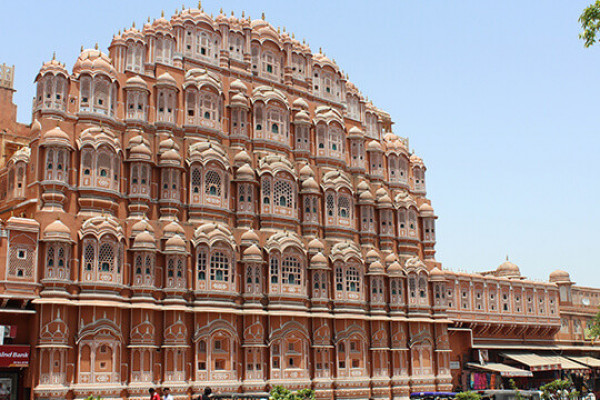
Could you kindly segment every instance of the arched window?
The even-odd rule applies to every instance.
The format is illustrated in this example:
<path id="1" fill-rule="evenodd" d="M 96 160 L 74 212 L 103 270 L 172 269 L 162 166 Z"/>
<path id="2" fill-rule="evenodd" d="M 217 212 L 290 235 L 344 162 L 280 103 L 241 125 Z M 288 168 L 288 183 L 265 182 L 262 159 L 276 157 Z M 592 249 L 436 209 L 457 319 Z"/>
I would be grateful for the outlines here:
<path id="1" fill-rule="evenodd" d="M 46 180 L 68 182 L 68 173 L 69 159 L 67 150 L 63 148 L 48 148 L 46 151 L 46 170 L 45 174 Z"/>
<path id="2" fill-rule="evenodd" d="M 360 290 L 360 275 L 358 271 L 355 267 L 349 267 L 346 271 L 346 290 L 349 292 L 359 292 Z"/>
<path id="3" fill-rule="evenodd" d="M 70 254 L 70 246 L 63 243 L 48 243 L 46 253 L 46 262 L 45 279 L 51 279 L 66 280 L 70 279 L 70 268 L 69 264 Z"/>
<path id="4" fill-rule="evenodd" d="M 200 91 L 199 113 L 199 117 L 200 125 L 215 129 L 219 128 L 220 115 L 219 106 L 219 102 L 217 94 L 207 91 Z"/>
<path id="5" fill-rule="evenodd" d="M 299 261 L 296 257 L 288 256 L 283 259 L 282 264 L 282 283 L 292 285 L 302 285 L 302 274 L 301 265 Z"/>
<path id="6" fill-rule="evenodd" d="M 205 178 L 205 191 L 207 195 L 221 197 L 221 186 L 222 188 L 221 176 L 215 171 L 207 171 Z"/>
<path id="7" fill-rule="evenodd" d="M 169 200 L 180 201 L 180 173 L 178 169 L 172 168 L 162 168 L 161 195 L 161 200 Z"/>
<path id="8" fill-rule="evenodd" d="M 277 257 L 273 256 L 270 259 L 270 280 L 271 284 L 275 284 L 279 283 L 279 273 L 280 275 L 279 266 L 279 260 Z"/>
<path id="9" fill-rule="evenodd" d="M 213 281 L 221 281 L 228 282 L 234 277 L 230 273 L 230 269 L 229 258 L 222 252 L 216 252 L 211 255 L 210 266 L 210 279 Z"/>
<path id="10" fill-rule="evenodd" d="M 244 57 L 243 58 L 244 50 L 244 39 L 239 33 L 230 32 L 229 37 L 229 54 L 230 58 L 240 61 L 243 61 Z"/>
<path id="11" fill-rule="evenodd" d="M 362 291 L 361 282 L 363 282 L 363 278 L 360 265 L 354 260 L 343 263 L 339 261 L 336 261 L 335 268 L 335 287 L 336 291 L 335 296 L 335 300 L 359 300 L 364 298 Z"/>

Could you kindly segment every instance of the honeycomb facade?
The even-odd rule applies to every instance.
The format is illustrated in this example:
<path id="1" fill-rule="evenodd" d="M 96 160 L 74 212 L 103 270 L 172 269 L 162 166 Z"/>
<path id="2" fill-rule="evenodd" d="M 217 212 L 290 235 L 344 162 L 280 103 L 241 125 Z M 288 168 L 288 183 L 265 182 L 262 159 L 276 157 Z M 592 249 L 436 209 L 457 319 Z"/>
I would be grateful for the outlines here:
<path id="1" fill-rule="evenodd" d="M 469 323 L 482 334 L 510 335 L 516 324 L 535 337 L 553 339 L 560 326 L 558 284 L 515 280 L 514 271 L 472 276 L 443 271 L 435 259 L 435 215 L 426 194 L 424 161 L 408 151 L 408 140 L 394 135 L 390 116 L 367 101 L 334 62 L 261 19 L 220 15 L 213 19 L 200 9 L 186 9 L 114 36 L 107 55 L 97 49 L 82 50 L 71 71 L 55 59 L 44 64 L 37 77 L 32 124 L 26 132 L 30 145 L 15 151 L 0 175 L 3 226 L 1 275 L 4 304 L 19 304 L 36 312 L 28 321 L 32 360 L 26 379 L 35 398 L 83 398 L 91 394 L 109 398 L 143 398 L 149 385 L 169 386 L 176 399 L 184 399 L 208 385 L 217 391 L 256 392 L 281 384 L 293 388 L 314 387 L 319 398 L 405 398 L 413 391 L 452 390 L 450 328 Z M 461 314 L 459 291 L 472 280 L 480 280 L 485 298 L 490 296 L 488 280 L 497 283 L 501 303 L 485 302 L 485 309 L 472 299 L 473 314 Z M 502 321 L 518 287 L 537 293 L 535 312 L 523 305 L 522 319 Z M 478 326 L 477 312 L 485 313 L 492 322 Z"/>

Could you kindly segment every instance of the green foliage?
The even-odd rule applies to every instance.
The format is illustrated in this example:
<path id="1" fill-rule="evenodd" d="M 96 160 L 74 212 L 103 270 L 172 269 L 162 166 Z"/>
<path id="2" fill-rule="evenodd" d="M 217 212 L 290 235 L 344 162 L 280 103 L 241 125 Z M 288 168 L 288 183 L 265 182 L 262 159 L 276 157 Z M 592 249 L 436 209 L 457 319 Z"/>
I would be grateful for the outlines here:
<path id="1" fill-rule="evenodd" d="M 540 389 L 543 393 L 542 394 L 542 399 L 546 400 L 575 399 L 579 398 L 579 392 L 575 391 L 568 391 L 572 386 L 572 382 L 567 379 L 564 380 L 558 379 L 540 387 Z"/>
<path id="2" fill-rule="evenodd" d="M 579 18 L 583 31 L 583 32 L 578 35 L 580 39 L 584 40 L 584 45 L 586 48 L 591 46 L 597 42 L 597 38 L 596 38 L 598 31 L 600 28 L 600 0 L 596 0 L 594 3 L 585 8 Z"/>
<path id="3" fill-rule="evenodd" d="M 103 399 L 99 396 L 95 397 L 92 395 L 88 396 L 85 400 L 101 400 Z"/>
<path id="4" fill-rule="evenodd" d="M 515 396 L 517 400 L 524 400 L 524 396 L 522 395 L 515 382 L 513 379 L 510 379 L 509 382 L 511 389 L 515 391 Z"/>
<path id="5" fill-rule="evenodd" d="M 270 400 L 315 400 L 315 394 L 313 390 L 308 388 L 299 390 L 297 392 L 293 392 L 288 389 L 281 386 L 276 386 L 271 389 L 270 394 Z"/>
<path id="6" fill-rule="evenodd" d="M 586 337 L 595 340 L 593 339 L 598 339 L 600 336 L 600 310 L 594 317 L 591 321 L 591 325 L 590 326 L 586 331 Z"/>
<path id="7" fill-rule="evenodd" d="M 481 398 L 480 394 L 470 391 L 465 391 L 456 394 L 456 400 L 480 400 Z"/>

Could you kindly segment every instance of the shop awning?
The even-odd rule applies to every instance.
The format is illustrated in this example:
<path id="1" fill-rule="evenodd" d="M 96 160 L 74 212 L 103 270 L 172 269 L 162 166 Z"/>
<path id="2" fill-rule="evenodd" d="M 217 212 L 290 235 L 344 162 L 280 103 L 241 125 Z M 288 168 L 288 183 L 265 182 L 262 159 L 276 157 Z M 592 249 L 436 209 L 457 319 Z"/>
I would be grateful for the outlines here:
<path id="1" fill-rule="evenodd" d="M 560 360 L 562 369 L 565 370 L 574 370 L 583 371 L 588 370 L 590 369 L 586 366 L 576 362 L 568 358 L 562 356 L 558 356 L 559 360 Z"/>
<path id="2" fill-rule="evenodd" d="M 502 377 L 532 377 L 533 375 L 531 371 L 521 369 L 510 366 L 505 364 L 499 363 L 488 363 L 484 364 L 474 363 L 467 363 L 468 367 L 499 373 Z"/>
<path id="3" fill-rule="evenodd" d="M 572 356 L 568 355 L 566 357 L 578 363 L 582 364 L 591 368 L 600 368 L 600 359 L 598 359 L 593 357 L 585 356 Z"/>
<path id="4" fill-rule="evenodd" d="M 531 372 L 532 371 L 561 370 L 562 369 L 560 361 L 554 355 L 552 359 L 550 357 L 544 356 L 540 356 L 534 353 L 503 353 L 502 355 L 505 357 L 530 367 Z"/>
<path id="5" fill-rule="evenodd" d="M 575 370 L 580 371 L 589 370 L 586 366 L 578 363 L 565 357 L 557 355 L 543 355 L 532 353 L 503 353 L 502 355 L 507 358 L 511 359 L 525 365 L 529 366 L 531 371 L 560 370 Z"/>

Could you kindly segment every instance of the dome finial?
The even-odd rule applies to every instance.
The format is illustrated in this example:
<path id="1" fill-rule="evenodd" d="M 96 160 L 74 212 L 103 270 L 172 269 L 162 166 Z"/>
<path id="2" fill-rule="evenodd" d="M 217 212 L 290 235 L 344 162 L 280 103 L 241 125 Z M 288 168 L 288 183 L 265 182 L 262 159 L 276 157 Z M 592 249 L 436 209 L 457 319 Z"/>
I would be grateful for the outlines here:
<path id="1" fill-rule="evenodd" d="M 295 39 L 295 35 L 296 34 L 292 33 L 292 39 Z"/>
<path id="2" fill-rule="evenodd" d="M 506 261 L 509 261 L 509 257 L 507 253 L 506 257 Z"/>
<path id="3" fill-rule="evenodd" d="M 245 16 L 245 10 L 242 10 L 242 14 L 241 15 L 243 19 Z"/>
<path id="4" fill-rule="evenodd" d="M 150 15 L 149 17 L 148 15 L 147 22 L 150 23 L 151 19 L 150 20 Z"/>
<path id="5" fill-rule="evenodd" d="M 80 52 L 83 52 L 84 48 L 83 44 L 82 46 L 81 44 Z"/>
<path id="6" fill-rule="evenodd" d="M 96 42 L 94 47 L 96 51 L 97 50 L 99 49 L 98 43 Z"/>
<path id="7" fill-rule="evenodd" d="M 220 8 L 219 14 L 222 15 L 223 13 L 223 8 Z"/>
<path id="8" fill-rule="evenodd" d="M 319 54 L 322 54 L 322 49 L 323 48 L 319 47 Z"/>
<path id="9" fill-rule="evenodd" d="M 52 58 L 53 61 L 56 60 L 56 53 L 54 50 Z"/>
<path id="10" fill-rule="evenodd" d="M 164 10 L 161 10 L 161 17 L 165 18 L 164 17 L 165 13 L 164 15 Z"/>
<path id="11" fill-rule="evenodd" d="M 266 13 L 262 12 L 261 19 L 264 20 L 265 20 L 265 14 Z"/>
<path id="12" fill-rule="evenodd" d="M 198 1 L 198 9 L 201 10 L 202 10 L 201 1 Z"/>
<path id="13" fill-rule="evenodd" d="M 231 16 L 234 16 L 234 12 L 233 9 L 231 12 Z"/>
<path id="14" fill-rule="evenodd" d="M 136 28 L 135 20 L 134 22 L 133 20 L 132 27 L 132 28 Z"/>

